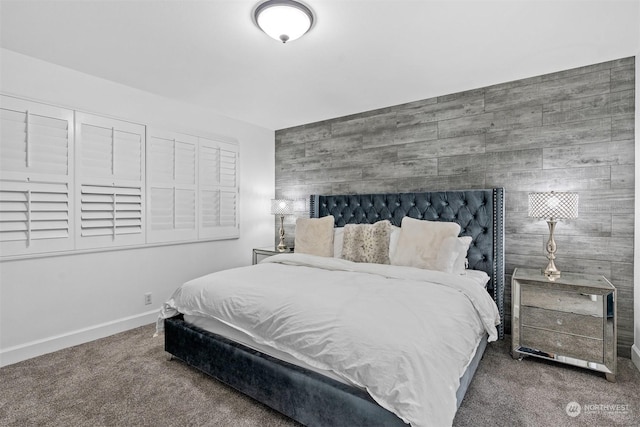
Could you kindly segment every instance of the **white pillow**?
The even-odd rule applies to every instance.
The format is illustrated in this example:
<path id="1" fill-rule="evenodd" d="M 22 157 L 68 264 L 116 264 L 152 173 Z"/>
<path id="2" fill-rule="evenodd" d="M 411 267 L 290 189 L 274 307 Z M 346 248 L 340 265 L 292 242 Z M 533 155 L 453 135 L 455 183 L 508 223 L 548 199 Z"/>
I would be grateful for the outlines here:
<path id="1" fill-rule="evenodd" d="M 391 262 L 392 265 L 408 266 L 433 270 L 437 270 L 438 255 L 443 241 L 448 237 L 452 237 L 456 238 L 460 232 L 460 226 L 454 222 L 441 222 L 421 220 L 414 219 L 410 217 L 404 217 L 401 224 L 401 229 L 396 250 Z"/>
<path id="2" fill-rule="evenodd" d="M 335 220 L 333 216 L 328 216 L 320 218 L 299 218 L 296 220 L 295 239 L 295 252 L 327 257 L 333 256 L 333 229 Z"/>
<path id="3" fill-rule="evenodd" d="M 472 239 L 469 235 L 462 237 L 448 237 L 444 239 L 440 247 L 437 258 L 435 268 L 437 270 L 450 273 L 462 273 L 465 271 L 465 267 L 467 251 Z"/>
<path id="4" fill-rule="evenodd" d="M 389 245 L 389 255 L 390 259 L 394 256 L 396 251 L 399 237 L 400 236 L 401 228 L 394 225 L 391 226 L 391 231 Z"/>
<path id="5" fill-rule="evenodd" d="M 467 268 L 467 256 L 468 250 L 472 241 L 472 236 L 465 236 L 461 237 L 457 237 L 462 246 L 459 253 L 457 258 L 453 266 L 453 273 L 463 273 Z"/>
<path id="6" fill-rule="evenodd" d="M 480 286 L 486 288 L 490 278 L 485 271 L 468 269 L 461 273 L 466 277 L 473 280 L 475 282 Z"/>
<path id="7" fill-rule="evenodd" d="M 338 227 L 334 229 L 333 246 L 333 257 L 338 258 L 342 258 L 342 252 L 344 233 L 344 227 Z"/>

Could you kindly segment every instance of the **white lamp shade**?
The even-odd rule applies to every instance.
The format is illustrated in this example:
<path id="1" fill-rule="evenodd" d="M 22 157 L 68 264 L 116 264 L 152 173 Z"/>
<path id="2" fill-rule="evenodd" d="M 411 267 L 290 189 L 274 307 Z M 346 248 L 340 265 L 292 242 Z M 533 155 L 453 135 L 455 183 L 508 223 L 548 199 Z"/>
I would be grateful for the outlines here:
<path id="1" fill-rule="evenodd" d="M 295 1 L 275 0 L 270 0 L 258 6 L 255 13 L 256 24 L 268 35 L 276 40 L 284 42 L 295 40 L 299 38 L 303 35 L 310 29 L 313 22 L 313 16 L 307 7 Z"/>
<path id="2" fill-rule="evenodd" d="M 573 192 L 552 192 L 529 193 L 529 217 L 539 218 L 560 219 L 573 219 L 578 218 L 578 194 Z"/>
<path id="3" fill-rule="evenodd" d="M 271 214 L 278 215 L 290 215 L 294 213 L 294 200 L 278 199 L 271 199 Z"/>

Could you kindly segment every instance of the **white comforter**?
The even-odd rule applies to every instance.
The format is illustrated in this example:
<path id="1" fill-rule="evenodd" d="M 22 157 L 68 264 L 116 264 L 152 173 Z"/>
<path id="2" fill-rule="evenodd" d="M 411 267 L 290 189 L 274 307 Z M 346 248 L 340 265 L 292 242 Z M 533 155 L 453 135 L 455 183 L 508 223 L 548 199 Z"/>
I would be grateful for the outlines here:
<path id="1" fill-rule="evenodd" d="M 158 325 L 162 329 L 162 319 L 181 313 L 215 318 L 252 336 L 256 341 L 286 352 L 315 367 L 332 371 L 367 390 L 378 403 L 415 427 L 451 425 L 456 411 L 456 393 L 460 378 L 474 354 L 474 349 L 486 330 L 490 341 L 497 339 L 498 309 L 482 285 L 464 276 L 406 267 L 357 263 L 339 259 L 297 254 L 282 254 L 267 258 L 257 265 L 217 272 L 190 281 L 181 286 L 163 306 Z"/>

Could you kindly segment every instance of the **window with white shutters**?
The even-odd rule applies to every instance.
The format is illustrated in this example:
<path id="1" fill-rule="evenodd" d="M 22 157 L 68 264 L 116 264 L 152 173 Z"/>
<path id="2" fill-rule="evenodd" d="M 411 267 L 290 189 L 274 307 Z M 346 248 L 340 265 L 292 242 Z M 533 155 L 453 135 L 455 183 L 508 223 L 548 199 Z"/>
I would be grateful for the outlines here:
<path id="1" fill-rule="evenodd" d="M 0 100 L 0 255 L 5 256 L 32 254 L 73 249 L 73 152 L 74 142 L 73 111 L 3 95 Z"/>
<path id="2" fill-rule="evenodd" d="M 76 248 L 80 249 L 145 244 L 145 191 L 144 187 L 145 161 L 145 126 L 137 124 L 88 114 L 77 113 L 75 125 L 76 131 L 77 170 L 76 185 L 77 203 Z"/>
<path id="3" fill-rule="evenodd" d="M 148 130 L 144 125 L 71 110 L 0 94 L 0 257 L 37 255 L 74 250 L 98 250 L 105 248 L 163 243 L 235 238 L 239 236 L 239 147 L 233 140 L 216 140 L 152 128 Z"/>
<path id="4" fill-rule="evenodd" d="M 238 199 L 238 144 L 199 138 L 199 189 L 200 217 L 199 238 L 230 238 L 239 236 Z"/>
<path id="5" fill-rule="evenodd" d="M 147 208 L 148 215 L 147 236 L 147 242 L 160 242 L 196 240 L 198 236 L 197 229 L 197 203 L 196 190 L 198 137 L 154 129 L 149 129 L 147 136 Z"/>

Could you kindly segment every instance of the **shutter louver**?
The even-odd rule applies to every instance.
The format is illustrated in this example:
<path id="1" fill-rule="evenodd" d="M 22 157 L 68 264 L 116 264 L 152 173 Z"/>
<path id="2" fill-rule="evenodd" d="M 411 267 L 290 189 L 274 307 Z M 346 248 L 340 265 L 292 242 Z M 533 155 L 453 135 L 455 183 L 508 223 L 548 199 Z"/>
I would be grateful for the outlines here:
<path id="1" fill-rule="evenodd" d="M 169 230 L 173 229 L 174 197 L 172 188 L 150 188 L 150 222 L 152 230 Z"/>
<path id="2" fill-rule="evenodd" d="M 196 178 L 195 174 L 196 170 L 196 154 L 197 144 L 195 141 L 192 143 L 188 143 L 176 141 L 176 145 L 175 150 L 176 154 L 175 167 L 175 180 L 177 184 L 191 185 L 195 186 L 195 182 Z"/>
<path id="3" fill-rule="evenodd" d="M 0 113 L 0 250 L 2 256 L 23 255 L 73 249 L 72 215 L 73 193 L 70 188 L 73 181 L 72 167 L 73 155 L 73 111 L 2 95 Z"/>
<path id="4" fill-rule="evenodd" d="M 143 129 L 141 134 L 136 134 L 128 132 L 118 131 L 114 131 L 114 175 L 120 179 L 129 180 L 142 181 L 142 153 L 143 147 L 142 140 L 144 137 Z"/>
<path id="5" fill-rule="evenodd" d="M 224 150 L 220 150 L 220 168 L 219 172 L 220 176 L 220 185 L 224 187 L 236 187 L 236 153 L 232 151 Z"/>
<path id="6" fill-rule="evenodd" d="M 142 197 L 140 188 L 93 186 L 82 186 L 81 194 L 81 236 L 110 236 L 114 241 L 118 235 L 137 234 L 142 234 Z"/>
<path id="7" fill-rule="evenodd" d="M 54 118 L 36 114 L 31 111 L 14 111 L 3 108 L 0 111 L 2 144 L 0 144 L 0 169 L 7 171 L 24 172 L 61 175 L 63 176 L 68 174 L 69 137 L 68 132 L 70 126 L 69 119 Z"/>
<path id="8" fill-rule="evenodd" d="M 76 118 L 76 131 L 78 142 L 78 158 L 80 165 L 80 174 L 77 187 L 78 197 L 77 248 L 87 248 L 112 247 L 145 243 L 145 211 L 143 178 L 144 170 L 145 128 L 141 125 L 103 117 L 77 113 Z"/>
<path id="9" fill-rule="evenodd" d="M 200 152 L 200 168 L 201 172 L 200 179 L 200 184 L 206 186 L 218 185 L 220 182 L 220 150 L 217 146 L 201 145 Z"/>
<path id="10" fill-rule="evenodd" d="M 59 184 L 28 182 L 29 183 L 4 181 L 0 190 L 0 242 L 11 241 L 25 241 L 28 247 L 32 240 L 69 238 L 70 234 L 69 213 L 69 191 L 66 184 Z"/>
<path id="11" fill-rule="evenodd" d="M 220 193 L 216 190 L 206 190 L 201 192 L 201 205 L 202 207 L 201 220 L 202 228 L 209 229 L 219 226 L 220 196 L 219 198 Z"/>
<path id="12" fill-rule="evenodd" d="M 147 236 L 148 242 L 162 242 L 191 240 L 197 238 L 197 222 L 196 218 L 197 210 L 196 190 L 197 150 L 197 137 L 155 129 L 149 129 L 149 136 L 148 172 L 147 187 L 149 214 L 149 227 Z"/>
<path id="13" fill-rule="evenodd" d="M 118 179 L 140 181 L 141 177 L 142 135 L 89 124 L 81 124 L 82 144 L 82 177 L 118 177 Z"/>
<path id="14" fill-rule="evenodd" d="M 220 191 L 220 214 L 219 225 L 225 227 L 234 227 L 236 223 L 237 212 L 237 203 L 236 192 L 232 191 Z"/>
<path id="15" fill-rule="evenodd" d="M 113 167 L 112 130 L 95 126 L 82 124 L 82 155 L 81 160 L 82 164 L 81 173 L 82 177 L 107 177 L 111 176 L 113 172 Z"/>
<path id="16" fill-rule="evenodd" d="M 195 191 L 191 190 L 186 190 L 176 189 L 175 192 L 175 229 L 180 230 L 196 230 L 196 220 L 195 216 L 196 212 L 196 206 Z"/>

